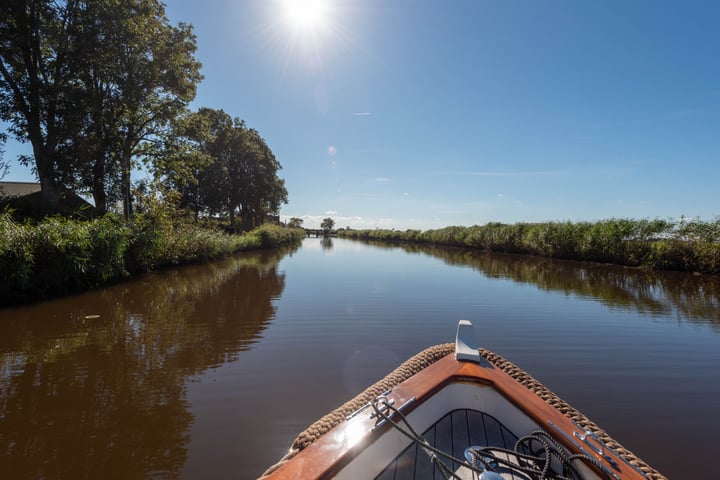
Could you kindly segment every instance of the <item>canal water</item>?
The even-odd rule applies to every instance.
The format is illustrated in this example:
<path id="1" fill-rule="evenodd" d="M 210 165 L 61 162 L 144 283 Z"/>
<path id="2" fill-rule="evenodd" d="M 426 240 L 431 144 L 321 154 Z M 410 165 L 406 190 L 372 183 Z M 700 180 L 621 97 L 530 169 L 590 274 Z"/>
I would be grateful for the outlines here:
<path id="1" fill-rule="evenodd" d="M 720 279 L 455 249 L 379 246 L 339 239 L 310 239 L 295 249 L 244 254 L 220 262 L 159 272 L 119 285 L 34 305 L 0 309 L 0 477 L 10 479 L 180 478 L 187 479 L 253 479 L 284 454 L 296 434 L 313 421 L 366 388 L 410 356 L 431 345 L 452 341 L 458 319 L 472 320 L 482 345 L 519 365 L 604 428 L 611 435 L 670 478 L 720 479 L 717 434 L 720 430 Z"/>

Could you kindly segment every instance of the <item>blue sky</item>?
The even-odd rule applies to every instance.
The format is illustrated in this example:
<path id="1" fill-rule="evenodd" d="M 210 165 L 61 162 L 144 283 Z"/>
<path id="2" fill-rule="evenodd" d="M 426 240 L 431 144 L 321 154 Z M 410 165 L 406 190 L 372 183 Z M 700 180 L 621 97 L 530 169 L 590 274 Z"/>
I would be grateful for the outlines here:
<path id="1" fill-rule="evenodd" d="M 290 200 L 280 214 L 304 218 L 306 227 L 317 226 L 323 217 L 332 216 L 339 227 L 407 229 L 505 222 L 565 220 L 579 221 L 609 218 L 676 218 L 682 215 L 710 220 L 720 214 L 717 189 L 720 161 L 720 1 L 451 0 L 325 0 L 324 16 L 313 25 L 301 27 L 288 20 L 287 0 L 171 0 L 166 3 L 169 19 L 194 25 L 204 79 L 192 107 L 214 107 L 241 118 L 262 134 L 282 165 Z M 5 180 L 33 180 L 30 172 L 14 165 Z M 19 150 L 16 144 L 7 144 L 5 158 L 12 160 Z"/>

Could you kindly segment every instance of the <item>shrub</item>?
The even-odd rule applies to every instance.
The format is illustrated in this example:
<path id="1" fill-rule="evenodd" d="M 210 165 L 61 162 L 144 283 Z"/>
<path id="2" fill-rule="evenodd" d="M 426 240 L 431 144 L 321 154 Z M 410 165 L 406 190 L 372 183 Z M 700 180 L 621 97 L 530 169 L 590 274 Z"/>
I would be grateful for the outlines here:
<path id="1" fill-rule="evenodd" d="M 710 222 L 697 220 L 676 222 L 656 219 L 652 220 L 609 219 L 596 222 L 555 222 L 504 224 L 496 222 L 468 227 L 453 226 L 440 229 L 422 231 L 410 230 L 403 232 L 384 230 L 347 230 L 338 234 L 347 238 L 393 242 L 427 243 L 450 246 L 462 246 L 499 252 L 528 254 L 548 257 L 591 261 L 715 274 L 720 273 L 720 218 Z"/>
<path id="2" fill-rule="evenodd" d="M 162 266 L 199 262 L 222 257 L 239 251 L 298 243 L 304 238 L 305 230 L 266 225 L 244 235 L 231 235 L 218 228 L 171 215 L 172 211 L 164 208 L 151 208 L 136 216 L 131 223 L 126 224 L 113 214 L 89 221 L 79 221 L 56 217 L 48 218 L 36 224 L 18 223 L 7 213 L 0 214 L 0 293 L 3 303 L 15 303 L 24 299 L 77 291 L 98 286 L 138 272 L 145 272 Z"/>
<path id="3" fill-rule="evenodd" d="M 9 298 L 27 289 L 32 281 L 33 256 L 30 241 L 30 229 L 25 225 L 15 223 L 9 213 L 5 212 L 0 215 L 0 297 Z"/>

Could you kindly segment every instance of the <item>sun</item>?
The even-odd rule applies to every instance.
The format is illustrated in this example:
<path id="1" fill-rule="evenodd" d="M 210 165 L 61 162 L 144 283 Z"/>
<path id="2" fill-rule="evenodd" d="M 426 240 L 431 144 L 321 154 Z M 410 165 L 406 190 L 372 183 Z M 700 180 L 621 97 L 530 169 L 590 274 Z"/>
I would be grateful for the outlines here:
<path id="1" fill-rule="evenodd" d="M 328 0 L 282 0 L 285 21 L 292 27 L 301 30 L 310 30 L 312 31 L 320 29 L 326 26 L 328 14 Z"/>

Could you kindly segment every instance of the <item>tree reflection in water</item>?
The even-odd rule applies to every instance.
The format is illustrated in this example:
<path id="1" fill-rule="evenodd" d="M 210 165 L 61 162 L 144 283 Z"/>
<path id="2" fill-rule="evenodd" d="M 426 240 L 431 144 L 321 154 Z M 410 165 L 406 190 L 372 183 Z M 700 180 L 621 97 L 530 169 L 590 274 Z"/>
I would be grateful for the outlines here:
<path id="1" fill-rule="evenodd" d="M 321 240 L 321 245 L 323 250 L 328 250 L 326 251 L 332 250 L 333 246 L 333 244 L 332 237 L 328 236 L 324 236 Z"/>
<path id="2" fill-rule="evenodd" d="M 274 317 L 276 301 L 285 289 L 285 276 L 278 271 L 278 262 L 288 251 L 242 255 L 223 262 L 162 272 L 134 281 L 73 297 L 0 311 L 0 477 L 5 478 L 178 478 L 188 457 L 189 436 L 194 419 L 186 399 L 186 383 L 196 375 L 233 360 L 259 340 Z M 489 278 L 500 278 L 550 291 L 600 301 L 609 307 L 710 325 L 720 331 L 720 278 L 648 271 L 604 265 L 521 256 L 488 254 L 472 250 L 410 246 L 404 247 L 376 245 L 383 248 L 400 248 L 411 254 L 434 256 L 449 265 L 470 268 Z M 259 458 L 262 450 L 285 433 L 281 432 L 258 441 L 251 454 Z M 332 248 L 342 254 L 344 240 L 323 240 L 314 248 Z M 318 388 L 327 388 L 327 372 L 315 371 Z M 306 412 L 314 412 L 308 423 L 317 417 L 315 397 Z M 283 418 L 287 425 L 296 425 L 296 412 Z M 265 391 L 254 392 L 253 402 L 262 401 Z M 351 277 L 355 272 L 342 270 L 338 275 Z M 286 397 L 277 396 L 278 405 L 286 403 Z M 346 395 L 342 387 L 331 395 Z M 281 450 L 292 439 L 287 437 L 280 445 Z M 350 282 L 348 298 L 355 298 Z M 242 420 L 235 427 L 254 423 Z M 271 451 L 267 463 L 277 459 Z M 296 325 L 288 331 L 297 332 L 302 326 Z M 316 294 L 325 298 L 327 290 Z M 301 351 L 316 347 L 304 345 Z M 330 363 L 330 374 L 337 364 Z"/>
<path id="3" fill-rule="evenodd" d="M 184 394 L 187 379 L 211 366 L 235 360 L 238 354 L 258 340 L 274 315 L 274 302 L 284 290 L 284 276 L 277 271 L 278 262 L 289 250 L 246 254 L 220 262 L 152 274 L 137 281 L 37 305 L 3 310 L 0 319 L 0 468 L 3 478 L 177 478 L 186 459 L 188 434 L 192 419 Z"/>
<path id="4" fill-rule="evenodd" d="M 720 277 L 676 272 L 668 272 L 601 264 L 518 255 L 488 253 L 472 249 L 452 248 L 436 248 L 418 245 L 393 246 L 372 242 L 373 246 L 384 248 L 399 248 L 409 253 L 425 254 L 441 259 L 449 265 L 470 267 L 491 278 L 505 278 L 517 283 L 533 285 L 547 291 L 557 291 L 597 300 L 612 308 L 632 309 L 641 313 L 655 315 L 668 315 L 674 311 L 681 319 L 710 325 L 720 331 Z"/>

